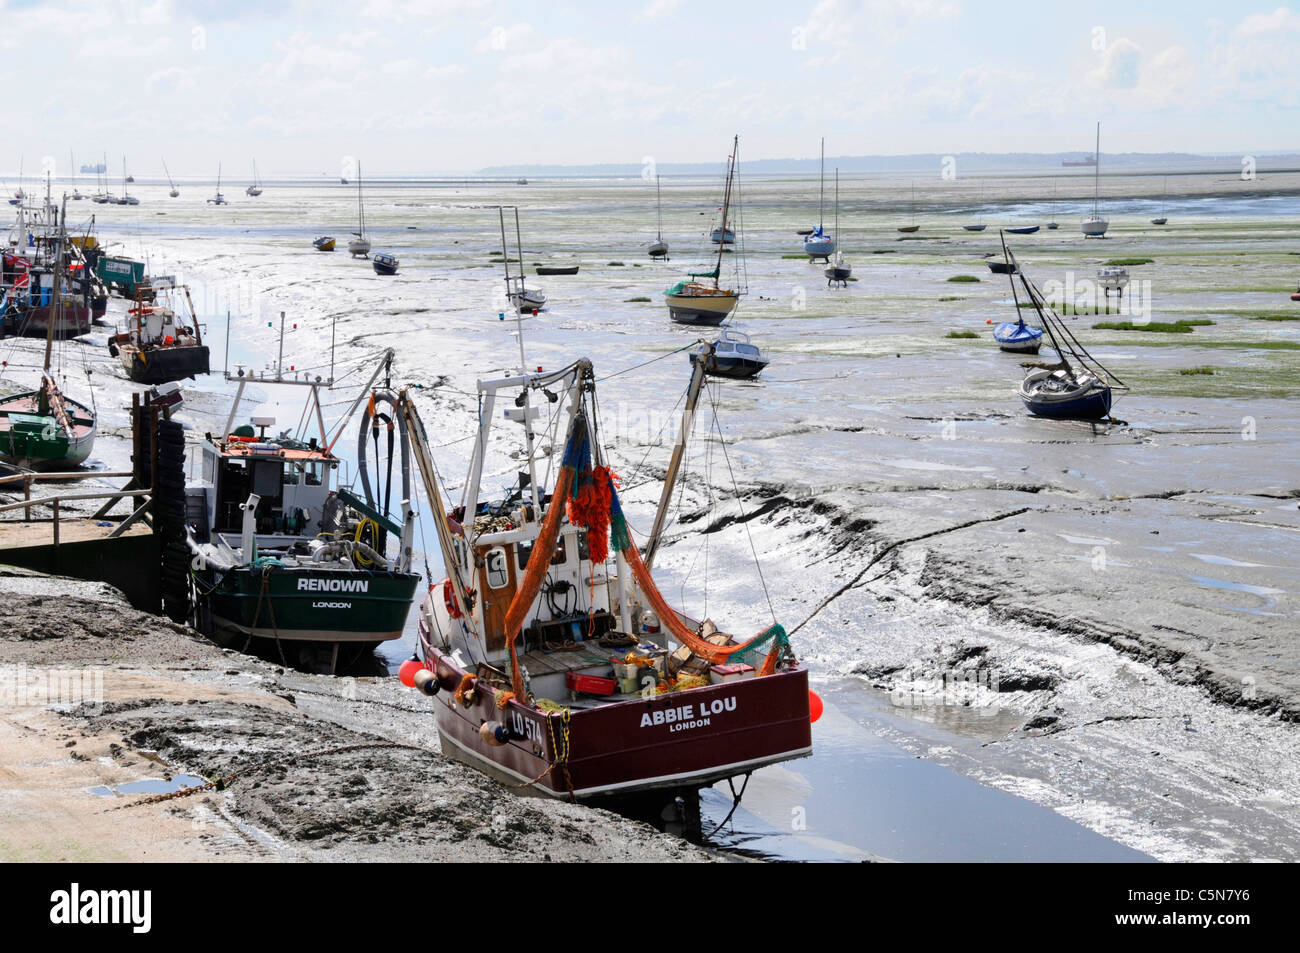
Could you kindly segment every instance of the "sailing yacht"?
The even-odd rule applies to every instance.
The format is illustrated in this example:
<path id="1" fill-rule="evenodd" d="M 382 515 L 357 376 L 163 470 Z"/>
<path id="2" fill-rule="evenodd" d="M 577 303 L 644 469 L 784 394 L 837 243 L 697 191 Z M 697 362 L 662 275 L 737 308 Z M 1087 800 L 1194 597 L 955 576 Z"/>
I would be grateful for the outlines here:
<path id="1" fill-rule="evenodd" d="M 116 200 L 116 204 L 121 205 L 139 205 L 139 201 L 137 197 L 130 196 L 127 187 L 128 183 L 134 182 L 134 178 L 126 173 L 125 158 L 123 158 L 123 195 Z"/>
<path id="2" fill-rule="evenodd" d="M 221 166 L 219 162 L 219 169 L 215 195 L 207 200 L 207 204 L 220 205 L 227 205 L 228 203 L 220 191 L 221 185 Z"/>
<path id="3" fill-rule="evenodd" d="M 1109 224 L 1107 220 L 1099 215 L 1098 209 L 1100 156 L 1099 151 L 1099 132 L 1100 124 L 1098 120 L 1096 135 L 1096 147 L 1094 165 L 1094 205 L 1092 215 L 1083 221 L 1081 228 L 1084 237 L 1104 237 Z"/>
<path id="4" fill-rule="evenodd" d="M 986 227 L 986 223 L 982 222 L 966 224 L 962 226 L 964 230 L 972 232 L 980 232 L 984 231 Z M 981 186 L 979 203 L 982 212 L 982 188 Z"/>
<path id="5" fill-rule="evenodd" d="M 844 258 L 843 251 L 839 250 L 835 254 L 834 260 L 827 259 L 827 267 L 823 270 L 829 286 L 847 287 L 847 282 L 851 279 L 852 267 Z M 838 236 L 838 169 L 835 169 L 835 235 Z"/>
<path id="6" fill-rule="evenodd" d="M 836 247 L 836 240 L 834 236 L 826 235 L 823 228 L 824 206 L 824 137 L 821 141 L 821 166 L 819 178 L 819 218 L 818 225 L 804 239 L 804 250 L 811 262 L 820 259 L 828 263 Z"/>
<path id="7" fill-rule="evenodd" d="M 719 283 L 724 252 L 724 243 L 718 240 L 719 245 L 715 267 L 711 272 L 689 273 L 687 280 L 681 281 L 665 292 L 665 298 L 671 319 L 678 323 L 716 326 L 722 323 L 736 307 L 744 290 L 724 287 Z M 720 227 L 713 232 L 725 236 L 730 232 L 727 223 L 731 210 L 738 148 L 738 135 L 733 142 L 733 152 L 730 157 L 721 210 L 722 220 Z"/>
<path id="8" fill-rule="evenodd" d="M 539 290 L 526 288 L 523 272 L 523 260 L 521 236 L 517 206 L 512 206 L 514 213 L 516 230 L 518 274 L 512 275 L 510 267 L 511 257 L 508 247 L 504 222 L 504 206 L 498 206 L 502 243 L 502 252 L 505 268 L 506 297 L 518 314 L 530 314 L 539 311 L 546 305 L 546 296 Z"/>
<path id="9" fill-rule="evenodd" d="M 1166 210 L 1167 200 L 1167 176 L 1164 181 L 1164 189 L 1162 199 L 1162 204 L 1160 216 L 1151 220 L 1151 224 L 1156 225 L 1165 225 L 1168 221 Z"/>
<path id="10" fill-rule="evenodd" d="M 170 188 L 169 192 L 169 196 L 173 198 L 178 197 L 180 193 L 170 175 L 164 159 L 163 162 L 165 173 L 168 179 Z"/>
<path id="11" fill-rule="evenodd" d="M 360 163 L 358 163 L 357 172 L 358 216 L 358 230 L 352 233 L 355 237 L 348 242 L 348 251 L 353 258 L 368 258 L 371 248 L 371 244 L 365 233 L 364 214 Z"/>
<path id="12" fill-rule="evenodd" d="M 661 203 L 660 180 L 656 174 L 657 229 L 656 241 L 649 246 L 649 255 L 652 260 L 668 260 L 669 246 L 662 238 L 662 208 Z"/>
<path id="13" fill-rule="evenodd" d="M 913 181 L 911 193 L 911 213 L 912 223 L 906 226 L 901 226 L 896 229 L 902 233 L 914 233 L 918 231 L 920 226 L 915 222 L 915 186 Z"/>
<path id="14" fill-rule="evenodd" d="M 1025 364 L 1026 373 L 1016 392 L 1028 411 L 1035 416 L 1056 419 L 1097 421 L 1109 417 L 1115 390 L 1127 390 L 1127 386 L 1091 355 L 1048 304 L 1038 286 L 1026 277 L 1003 238 L 1004 260 L 1012 276 L 1010 280 L 1017 311 L 1021 310 L 1016 278 L 1038 315 L 1041 325 L 1059 359 L 1052 363 Z"/>
<path id="15" fill-rule="evenodd" d="M 253 161 L 253 182 L 246 190 L 246 194 L 253 197 L 260 196 L 263 192 L 258 175 L 255 158 Z"/>

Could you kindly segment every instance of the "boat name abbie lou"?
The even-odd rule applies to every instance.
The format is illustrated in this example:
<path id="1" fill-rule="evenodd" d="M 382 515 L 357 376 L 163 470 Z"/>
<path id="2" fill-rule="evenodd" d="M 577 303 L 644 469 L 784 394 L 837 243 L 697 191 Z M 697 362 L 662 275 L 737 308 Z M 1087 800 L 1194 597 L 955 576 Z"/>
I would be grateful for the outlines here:
<path id="1" fill-rule="evenodd" d="M 643 728 L 663 725 L 673 725 L 672 731 L 678 731 L 690 728 L 708 726 L 710 716 L 736 710 L 738 705 L 735 695 L 724 698 L 714 699 L 710 702 L 700 702 L 698 714 L 695 705 L 691 704 L 643 713 L 640 725 Z"/>

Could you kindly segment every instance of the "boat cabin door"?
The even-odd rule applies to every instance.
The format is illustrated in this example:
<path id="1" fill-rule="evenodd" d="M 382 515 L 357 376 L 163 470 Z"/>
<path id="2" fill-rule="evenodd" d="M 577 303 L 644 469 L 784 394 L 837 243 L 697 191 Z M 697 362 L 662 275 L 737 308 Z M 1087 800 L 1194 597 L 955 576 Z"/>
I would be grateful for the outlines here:
<path id="1" fill-rule="evenodd" d="M 486 647 L 489 652 L 503 650 L 506 646 L 505 620 L 508 609 L 514 597 L 518 583 L 513 544 L 478 546 L 478 586 L 482 608 Z"/>

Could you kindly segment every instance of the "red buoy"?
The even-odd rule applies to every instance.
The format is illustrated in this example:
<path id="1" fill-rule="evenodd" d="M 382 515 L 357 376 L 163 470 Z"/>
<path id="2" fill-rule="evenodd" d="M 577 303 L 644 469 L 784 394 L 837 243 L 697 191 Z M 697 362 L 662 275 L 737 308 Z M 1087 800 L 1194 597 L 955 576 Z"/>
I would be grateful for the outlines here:
<path id="1" fill-rule="evenodd" d="M 408 687 L 415 687 L 414 677 L 417 672 L 424 667 L 422 663 L 415 659 L 407 659 L 401 665 L 399 669 L 399 679 L 402 684 Z"/>
<path id="2" fill-rule="evenodd" d="M 814 723 L 818 721 L 822 715 L 824 710 L 824 706 L 822 700 L 818 694 L 811 690 L 809 690 L 810 723 Z"/>

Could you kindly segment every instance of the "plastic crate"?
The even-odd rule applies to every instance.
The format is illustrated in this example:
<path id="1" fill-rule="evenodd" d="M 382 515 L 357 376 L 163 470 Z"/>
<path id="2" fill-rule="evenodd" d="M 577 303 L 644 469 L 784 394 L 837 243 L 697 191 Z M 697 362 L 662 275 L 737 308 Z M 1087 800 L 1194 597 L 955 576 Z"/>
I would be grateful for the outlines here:
<path id="1" fill-rule="evenodd" d="M 578 693 L 602 695 L 611 695 L 615 693 L 618 684 L 615 679 L 570 672 L 566 674 L 566 684 L 569 689 Z"/>

